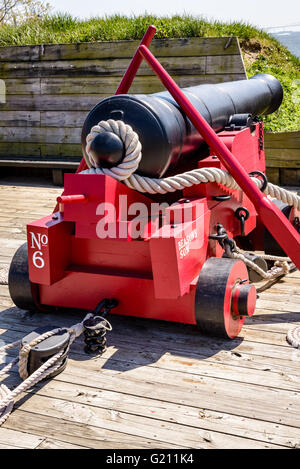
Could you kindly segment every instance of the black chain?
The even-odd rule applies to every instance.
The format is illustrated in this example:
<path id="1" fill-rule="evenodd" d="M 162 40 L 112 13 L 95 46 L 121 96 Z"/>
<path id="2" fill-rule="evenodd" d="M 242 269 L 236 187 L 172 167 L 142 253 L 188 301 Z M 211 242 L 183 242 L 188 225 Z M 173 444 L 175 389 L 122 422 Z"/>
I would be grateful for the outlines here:
<path id="1" fill-rule="evenodd" d="M 258 141 L 259 145 L 259 149 L 261 152 L 264 148 L 264 139 L 263 128 L 263 124 L 261 120 L 259 123 L 259 137 Z"/>
<path id="2" fill-rule="evenodd" d="M 224 248 L 224 240 L 228 238 L 228 235 L 226 230 L 221 223 L 217 223 L 216 228 L 217 233 L 209 235 L 209 239 L 212 239 L 217 240 L 220 245 Z"/>
<path id="3" fill-rule="evenodd" d="M 234 252 L 236 249 L 236 245 L 235 241 L 231 238 L 228 237 L 228 234 L 226 230 L 221 223 L 217 223 L 216 227 L 217 233 L 209 235 L 209 239 L 212 239 L 217 240 L 220 245 L 225 251 L 230 252 Z"/>
<path id="4" fill-rule="evenodd" d="M 86 345 L 84 349 L 86 353 L 91 354 L 102 354 L 106 349 L 107 340 L 106 339 L 106 333 L 112 329 L 111 325 L 106 318 L 112 308 L 116 307 L 118 303 L 116 299 L 103 299 L 97 306 L 94 310 L 88 312 L 94 316 L 85 320 L 83 324 L 85 329 L 84 332 L 84 340 Z"/>

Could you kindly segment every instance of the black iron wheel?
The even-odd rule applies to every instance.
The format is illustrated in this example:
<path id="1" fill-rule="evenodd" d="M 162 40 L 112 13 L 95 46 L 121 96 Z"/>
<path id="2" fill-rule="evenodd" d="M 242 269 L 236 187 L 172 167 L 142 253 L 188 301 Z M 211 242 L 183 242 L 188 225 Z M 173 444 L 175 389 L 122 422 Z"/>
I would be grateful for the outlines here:
<path id="1" fill-rule="evenodd" d="M 31 283 L 29 279 L 28 260 L 28 254 L 27 243 L 20 246 L 14 255 L 10 265 L 8 280 L 8 284 L 10 295 L 15 305 L 21 309 L 34 311 L 38 310 L 38 307 L 36 299 L 37 289 L 35 285 Z"/>

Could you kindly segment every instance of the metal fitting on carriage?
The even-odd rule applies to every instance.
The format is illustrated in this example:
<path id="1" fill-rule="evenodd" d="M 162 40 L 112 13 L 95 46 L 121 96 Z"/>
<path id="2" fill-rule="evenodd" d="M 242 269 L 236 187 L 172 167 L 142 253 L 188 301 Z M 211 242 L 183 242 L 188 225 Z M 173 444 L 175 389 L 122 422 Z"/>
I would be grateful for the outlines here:
<path id="1" fill-rule="evenodd" d="M 224 247 L 224 240 L 229 238 L 226 230 L 221 223 L 217 223 L 216 228 L 217 233 L 209 235 L 209 239 L 217 240 L 221 246 L 223 249 Z"/>
<path id="2" fill-rule="evenodd" d="M 100 355 L 104 353 L 107 347 L 106 332 L 112 330 L 112 326 L 106 318 L 111 309 L 117 306 L 118 302 L 116 300 L 104 299 L 97 306 L 94 311 L 89 312 L 96 315 L 87 319 L 83 323 L 85 330 L 84 329 L 85 352 L 89 354 L 96 354 Z"/>
<path id="3" fill-rule="evenodd" d="M 64 352 L 59 359 L 61 364 L 52 374 L 47 375 L 47 379 L 55 376 L 63 371 L 67 364 L 69 346 L 70 336 L 69 332 L 65 329 L 60 331 L 31 347 L 27 362 L 27 369 L 28 375 L 32 374 L 43 365 L 46 361 L 59 352 Z M 57 328 L 52 326 L 50 327 L 44 327 L 36 329 L 22 339 L 22 347 L 35 341 L 40 336 Z"/>
<path id="4" fill-rule="evenodd" d="M 245 221 L 249 218 L 250 214 L 248 210 L 244 207 L 239 207 L 234 213 L 235 217 L 240 221 L 241 231 L 241 236 L 245 236 Z"/>

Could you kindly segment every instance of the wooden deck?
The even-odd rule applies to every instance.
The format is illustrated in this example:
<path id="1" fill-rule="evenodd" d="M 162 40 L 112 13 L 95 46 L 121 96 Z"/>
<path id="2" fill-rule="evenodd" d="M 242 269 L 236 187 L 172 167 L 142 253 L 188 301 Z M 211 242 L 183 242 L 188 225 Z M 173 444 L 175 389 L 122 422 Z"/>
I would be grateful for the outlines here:
<path id="1" fill-rule="evenodd" d="M 286 333 L 290 327 L 300 323 L 300 272 L 295 272 L 260 295 L 255 317 L 247 321 L 239 338 L 230 341 L 208 338 L 200 335 L 194 327 L 126 317 L 111 317 L 113 331 L 108 335 L 109 348 L 101 358 L 92 358 L 84 354 L 82 339 L 77 339 L 73 346 L 66 370 L 55 378 L 41 384 L 21 397 L 10 417 L 0 429 L 0 448 L 240 448 L 300 448 L 300 399 L 299 394 L 300 372 L 300 351 L 289 346 L 286 341 Z M 25 241 L 25 223 L 49 213 L 62 189 L 0 179 L 0 266 L 7 265 L 17 247 Z M 79 314 L 65 315 L 34 314 L 22 311 L 12 305 L 7 286 L 2 285 L 0 289 L 0 344 L 15 341 L 40 325 L 70 325 L 82 318 Z M 11 388 L 21 382 L 15 369 L 2 381 Z"/>

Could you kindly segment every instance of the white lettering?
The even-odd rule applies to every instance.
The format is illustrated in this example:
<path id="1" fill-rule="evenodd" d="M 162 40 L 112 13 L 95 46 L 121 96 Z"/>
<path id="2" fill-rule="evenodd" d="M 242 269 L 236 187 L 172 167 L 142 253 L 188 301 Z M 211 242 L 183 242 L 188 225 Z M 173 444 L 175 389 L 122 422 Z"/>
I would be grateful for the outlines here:
<path id="1" fill-rule="evenodd" d="M 40 251 L 35 251 L 32 258 L 33 263 L 35 267 L 40 269 L 44 267 L 45 263 L 44 259 L 40 256 L 43 256 L 43 253 Z"/>

